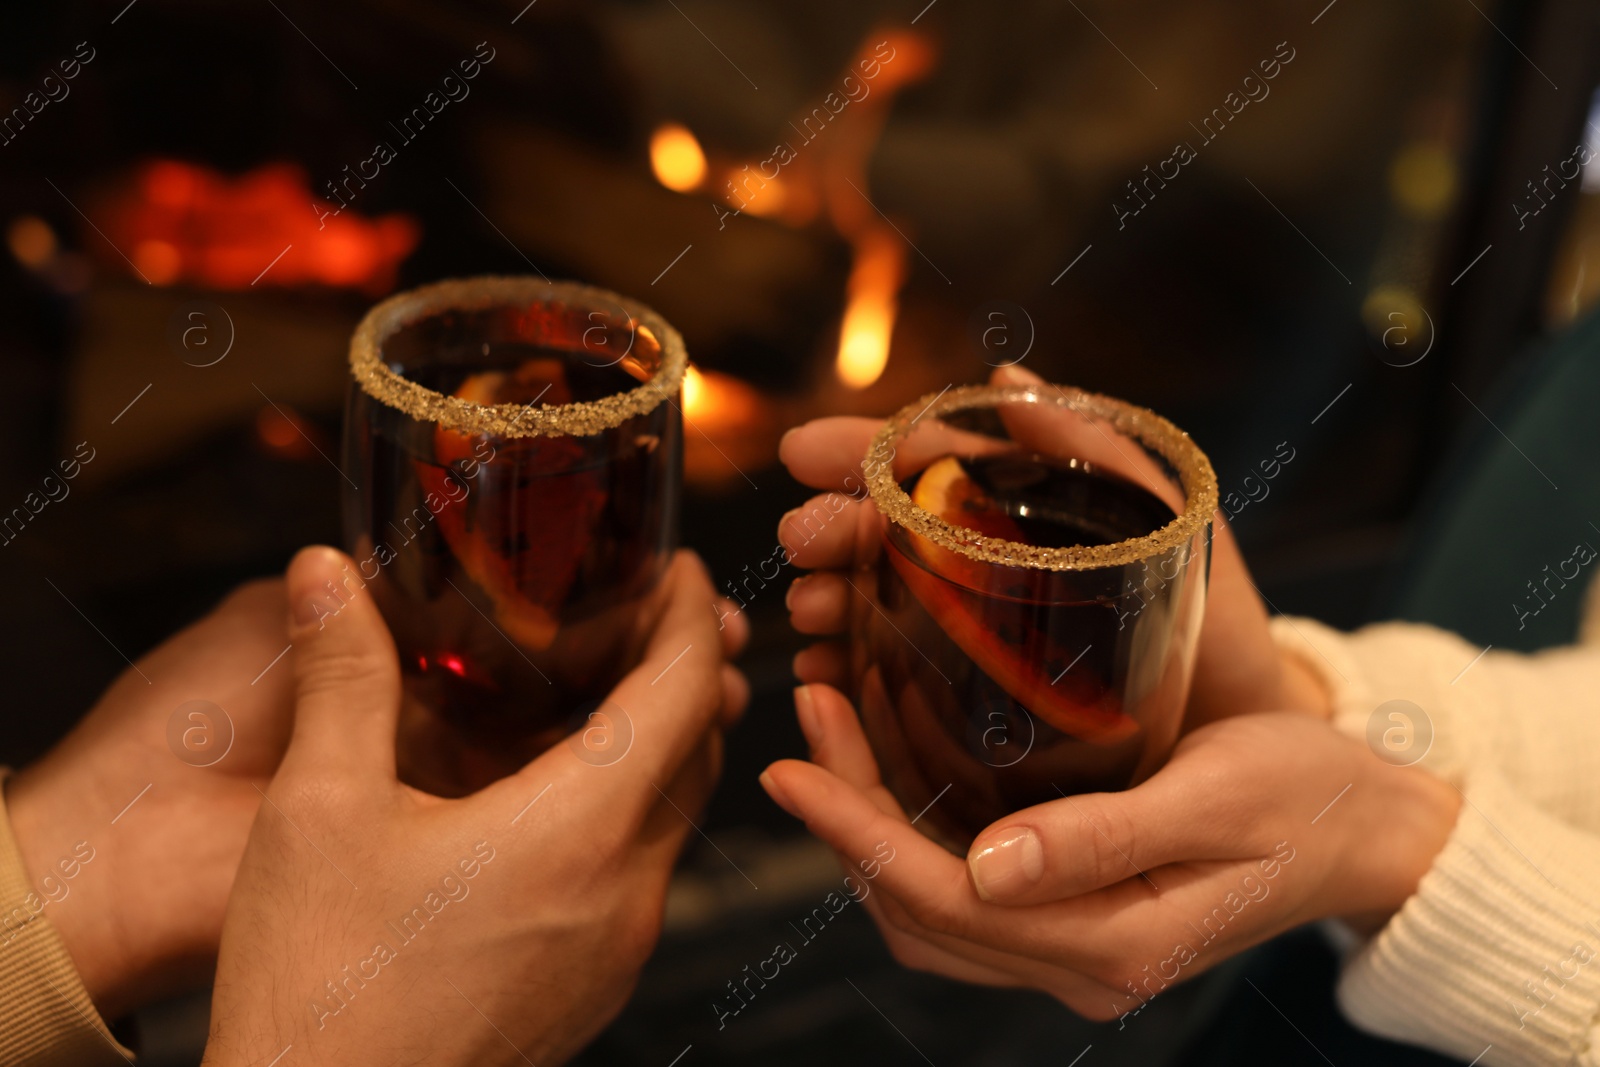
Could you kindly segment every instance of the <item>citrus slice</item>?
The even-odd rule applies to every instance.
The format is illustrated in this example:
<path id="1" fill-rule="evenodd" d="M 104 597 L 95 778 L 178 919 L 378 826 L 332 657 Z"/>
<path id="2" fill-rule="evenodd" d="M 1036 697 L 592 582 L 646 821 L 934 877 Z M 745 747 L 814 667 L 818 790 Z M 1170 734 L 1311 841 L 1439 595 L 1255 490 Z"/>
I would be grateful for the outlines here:
<path id="1" fill-rule="evenodd" d="M 437 515 L 441 533 L 467 576 L 493 600 L 495 620 L 516 643 L 536 652 L 553 643 L 560 625 L 560 611 L 575 581 L 607 496 L 604 483 L 595 472 L 571 470 L 583 460 L 583 445 L 572 437 L 535 437 L 496 440 L 487 461 L 481 448 L 488 438 L 458 432 L 442 425 L 434 429 L 435 463 L 415 463 L 422 489 L 452 499 Z M 560 361 L 534 358 L 513 372 L 493 371 L 468 376 L 454 395 L 480 404 L 519 403 L 566 404 L 572 399 Z M 450 469 L 468 459 L 478 461 L 469 479 Z M 446 493 L 447 478 L 457 481 L 454 493 Z M 457 501 L 463 484 L 470 495 Z"/>
<path id="2" fill-rule="evenodd" d="M 1025 540 L 1022 530 L 998 502 L 988 495 L 977 482 L 968 475 L 959 457 L 951 455 L 936 461 L 924 470 L 914 487 L 912 498 L 914 504 L 954 525 L 991 537 L 1020 542 Z"/>
<path id="3" fill-rule="evenodd" d="M 980 669 L 1016 701 L 1060 732 L 1098 744 L 1116 744 L 1134 735 L 1140 727 L 1125 713 L 1075 699 L 1068 690 L 1056 687 L 1039 665 L 1030 663 L 1002 639 L 981 616 L 987 599 L 982 592 L 984 570 L 990 567 L 907 531 L 916 549 L 934 571 L 952 575 L 957 581 L 944 580 L 896 549 L 887 553 L 902 581 L 943 630 Z M 1022 528 L 966 472 L 958 457 L 946 456 L 927 467 L 912 491 L 912 502 L 948 522 L 987 536 L 1026 543 Z"/>

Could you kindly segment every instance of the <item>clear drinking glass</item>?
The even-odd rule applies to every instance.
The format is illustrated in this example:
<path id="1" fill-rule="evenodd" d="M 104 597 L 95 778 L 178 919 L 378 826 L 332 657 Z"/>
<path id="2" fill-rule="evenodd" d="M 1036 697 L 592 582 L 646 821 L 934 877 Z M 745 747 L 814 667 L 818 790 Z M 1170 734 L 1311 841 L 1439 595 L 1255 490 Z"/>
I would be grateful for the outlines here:
<path id="1" fill-rule="evenodd" d="M 861 718 L 889 788 L 927 834 L 961 854 L 982 828 L 1014 810 L 1075 793 L 1123 789 L 1147 777 L 1165 760 L 1180 732 L 1204 609 L 1216 481 L 1209 460 L 1186 434 L 1156 414 L 1114 399 L 1061 386 L 962 387 L 913 403 L 891 418 L 875 439 L 864 464 L 877 527 L 854 577 L 852 670 Z"/>
<path id="2" fill-rule="evenodd" d="M 481 277 L 441 282 L 392 297 L 370 310 L 353 335 L 344 446 L 346 542 L 362 581 L 371 589 L 399 648 L 405 691 L 397 753 L 402 778 L 439 795 L 460 795 L 514 770 L 576 729 L 627 715 L 622 709 L 597 710 L 611 688 L 640 658 L 652 594 L 675 546 L 682 443 L 678 393 L 687 361 L 682 339 L 662 318 L 640 304 L 592 287 L 525 277 Z"/>

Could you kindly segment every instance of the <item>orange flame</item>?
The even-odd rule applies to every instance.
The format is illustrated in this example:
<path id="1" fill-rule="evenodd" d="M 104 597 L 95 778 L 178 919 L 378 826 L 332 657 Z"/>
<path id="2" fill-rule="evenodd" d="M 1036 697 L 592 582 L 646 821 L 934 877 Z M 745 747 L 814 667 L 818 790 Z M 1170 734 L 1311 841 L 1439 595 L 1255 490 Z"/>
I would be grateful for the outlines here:
<path id="1" fill-rule="evenodd" d="M 686 366 L 681 388 L 682 407 L 685 415 L 691 419 L 705 414 L 709 399 L 702 374 L 694 365 Z"/>
<path id="2" fill-rule="evenodd" d="M 893 328 L 898 309 L 897 294 L 905 274 L 905 253 L 898 237 L 885 227 L 863 233 L 857 243 L 855 259 L 847 285 L 847 304 L 842 320 L 835 372 L 844 384 L 854 389 L 863 389 L 875 383 L 886 368 Z"/>
<path id="3" fill-rule="evenodd" d="M 868 198 L 867 163 L 887 121 L 889 104 L 897 90 L 926 76 L 933 67 L 936 52 L 930 40 L 916 31 L 889 30 L 882 39 L 894 58 L 881 63 L 873 95 L 864 100 L 852 123 L 827 145 L 822 159 L 821 182 L 830 220 L 851 245 L 854 257 L 846 292 L 847 302 L 842 321 L 835 370 L 843 385 L 862 390 L 877 381 L 886 369 L 898 307 L 897 294 L 906 274 L 906 251 L 902 237 L 882 221 Z M 869 34 L 851 65 L 858 67 L 866 59 L 877 34 Z"/>
<path id="4" fill-rule="evenodd" d="M 669 189 L 683 193 L 692 191 L 701 185 L 707 173 L 707 162 L 701 147 L 691 131 L 681 125 L 669 123 L 658 128 L 651 137 L 650 154 L 652 169 L 658 181 Z"/>
<path id="5" fill-rule="evenodd" d="M 764 400 L 755 388 L 735 377 L 713 371 L 702 370 L 692 364 L 687 367 L 682 384 L 681 403 L 684 416 L 700 430 L 713 432 L 734 426 L 741 427 L 763 417 L 766 407 Z"/>
<path id="6" fill-rule="evenodd" d="M 740 207 L 744 213 L 760 217 L 784 216 L 791 222 L 809 222 L 810 213 L 802 208 L 798 214 L 795 209 L 800 206 L 790 194 L 790 189 L 781 176 L 764 179 L 759 186 L 752 187 L 748 181 L 744 185 L 749 191 L 742 196 L 734 190 L 745 177 L 746 169 L 734 170 L 730 167 L 726 175 L 724 199 L 730 206 Z"/>
<path id="7" fill-rule="evenodd" d="M 906 277 L 905 241 L 879 217 L 868 196 L 867 164 L 884 128 L 894 96 L 900 89 L 927 76 L 938 57 L 932 39 L 915 30 L 880 28 L 868 34 L 846 67 L 846 83 L 866 87 L 846 103 L 826 105 L 836 120 L 815 119 L 817 110 L 788 125 L 797 133 L 767 159 L 743 163 L 722 157 L 709 161 L 692 133 L 679 124 L 664 124 L 651 137 L 650 158 L 655 178 L 665 187 L 680 192 L 705 190 L 741 213 L 776 219 L 794 228 L 808 225 L 822 211 L 854 253 L 835 363 L 836 376 L 851 389 L 865 389 L 885 372 L 898 308 L 897 294 Z M 696 405 L 714 405 L 706 377 L 692 369 L 684 384 L 684 411 L 693 419 Z M 706 180 L 713 171 L 722 185 L 713 192 Z"/>

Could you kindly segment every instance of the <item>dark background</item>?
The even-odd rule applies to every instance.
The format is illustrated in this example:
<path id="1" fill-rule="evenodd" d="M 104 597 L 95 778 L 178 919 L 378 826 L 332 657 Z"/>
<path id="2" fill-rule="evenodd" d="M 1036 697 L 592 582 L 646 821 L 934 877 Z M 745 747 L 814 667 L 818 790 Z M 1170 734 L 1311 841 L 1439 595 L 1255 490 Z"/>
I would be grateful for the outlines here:
<path id="1" fill-rule="evenodd" d="M 211 4 L 123 0 L 19 8 L 0 42 L 0 99 L 9 110 L 84 40 L 96 50 L 70 87 L 1 146 L 0 320 L 0 508 L 11 508 L 84 439 L 98 451 L 67 499 L 49 506 L 0 552 L 6 603 L 0 670 L 8 681 L 4 759 L 24 764 L 66 731 L 121 669 L 245 578 L 277 572 L 301 544 L 339 541 L 340 475 L 304 439 L 336 457 L 347 337 L 364 308 L 389 291 L 446 276 L 498 272 L 579 278 L 643 298 L 683 331 L 695 363 L 759 391 L 759 418 L 692 429 L 682 537 L 724 582 L 771 554 L 778 517 L 806 496 L 774 462 L 781 429 L 824 412 L 884 413 L 947 384 L 978 381 L 1032 340 L 1025 363 L 1048 378 L 1131 399 L 1173 418 L 1211 453 L 1226 495 L 1287 441 L 1297 457 L 1234 521 L 1261 590 L 1275 608 L 1347 626 L 1416 609 L 1432 516 L 1447 505 L 1452 471 L 1483 447 L 1543 341 L 1581 318 L 1600 291 L 1600 173 L 1592 168 L 1518 225 L 1533 182 L 1600 134 L 1589 121 L 1597 75 L 1596 10 L 1576 2 L 1310 2 L 1083 4 L 679 3 Z M 585 1057 L 601 1063 L 722 1063 L 1066 1063 L 1093 1043 L 1093 1062 L 1311 1062 L 1309 1048 L 1259 1003 L 1236 997 L 1240 974 L 1275 975 L 1283 957 L 1255 957 L 1164 1000 L 1167 1012 L 1122 1031 L 1085 1025 L 1045 998 L 981 991 L 897 970 L 854 909 L 754 1007 L 717 1033 L 710 1003 L 837 879 L 829 858 L 763 796 L 754 777 L 769 760 L 804 752 L 787 697 L 793 636 L 776 590 L 751 602 L 753 708 L 730 742 L 725 780 L 702 827 L 762 890 L 697 841 L 676 885 L 666 939 L 628 1012 Z M 872 386 L 847 390 L 831 372 L 852 246 L 830 219 L 742 216 L 720 229 L 713 191 L 669 192 L 651 176 L 649 137 L 669 120 L 692 129 L 715 164 L 764 159 L 791 119 L 814 108 L 881 28 L 916 36 L 937 58 L 885 108 L 856 176 L 908 243 L 889 367 Z M 297 256 L 246 285 L 185 264 L 165 278 L 136 216 L 148 167 L 173 160 L 235 178 L 286 163 L 312 191 L 357 161 L 483 40 L 495 60 L 361 191 L 346 217 L 412 219 L 415 248 L 352 284 L 290 283 Z M 1270 88 L 1122 227 L 1112 206 L 1226 97 L 1283 41 L 1295 51 Z M 1482 575 L 1449 623 L 1479 641 L 1528 648 L 1570 637 L 1576 602 L 1508 633 L 1522 576 Z M 1276 1001 L 1326 1050 L 1346 1047 L 1325 998 L 1332 962 L 1314 936 L 1279 946 L 1301 964 Z M 198 996 L 143 1018 L 150 1063 L 194 1063 L 206 1009 Z M 210 368 L 171 339 L 170 324 L 196 299 L 225 310 L 236 336 L 228 358 Z M 981 341 L 1001 305 L 1010 349 Z M 832 144 L 800 152 L 826 171 Z M 260 267 L 285 241 L 261 237 Z"/>

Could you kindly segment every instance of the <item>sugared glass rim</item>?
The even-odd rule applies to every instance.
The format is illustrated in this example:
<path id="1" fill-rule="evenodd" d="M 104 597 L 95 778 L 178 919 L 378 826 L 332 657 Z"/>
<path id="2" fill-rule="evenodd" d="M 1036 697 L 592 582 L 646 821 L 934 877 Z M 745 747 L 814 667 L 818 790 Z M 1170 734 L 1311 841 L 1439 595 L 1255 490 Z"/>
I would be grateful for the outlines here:
<path id="1" fill-rule="evenodd" d="M 366 394 L 421 421 L 437 423 L 458 431 L 510 438 L 541 436 L 589 436 L 613 429 L 631 418 L 648 413 L 679 390 L 688 362 L 681 335 L 648 306 L 606 290 L 571 281 L 550 281 L 541 277 L 485 275 L 437 282 L 391 296 L 369 310 L 352 335 L 349 362 L 354 380 Z M 633 327 L 651 337 L 660 347 L 661 363 L 653 375 L 633 389 L 590 401 L 562 405 L 482 404 L 434 391 L 393 371 L 382 359 L 382 344 L 398 331 L 432 315 L 453 309 L 472 310 L 537 303 L 560 304 L 603 311 L 612 306 L 627 315 Z"/>
<path id="2" fill-rule="evenodd" d="M 1011 386 L 965 386 L 926 396 L 895 413 L 874 437 L 865 459 L 866 483 L 874 502 L 888 519 L 942 547 L 977 561 L 1041 570 L 1078 571 L 1120 566 L 1149 559 L 1189 542 L 1211 519 L 1218 505 L 1218 485 L 1209 458 L 1182 429 L 1153 412 L 1118 399 L 1058 385 L 1015 385 Z M 920 419 L 952 412 L 1019 402 L 1042 403 L 1100 417 L 1166 460 L 1177 473 L 1185 496 L 1185 508 L 1171 522 L 1149 534 L 1109 545 L 1047 548 L 987 536 L 950 523 L 915 504 L 895 476 L 890 444 L 907 434 Z"/>

